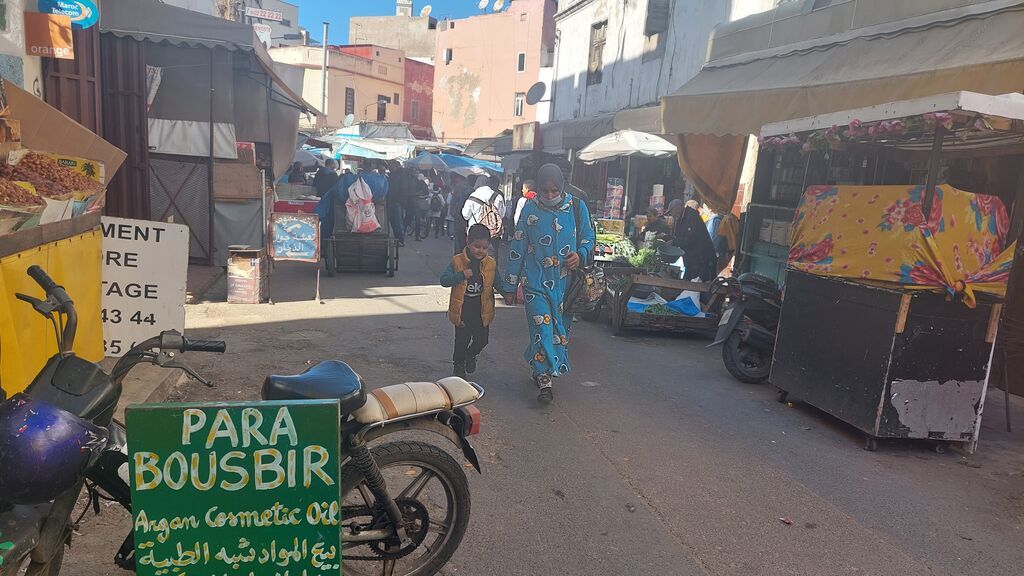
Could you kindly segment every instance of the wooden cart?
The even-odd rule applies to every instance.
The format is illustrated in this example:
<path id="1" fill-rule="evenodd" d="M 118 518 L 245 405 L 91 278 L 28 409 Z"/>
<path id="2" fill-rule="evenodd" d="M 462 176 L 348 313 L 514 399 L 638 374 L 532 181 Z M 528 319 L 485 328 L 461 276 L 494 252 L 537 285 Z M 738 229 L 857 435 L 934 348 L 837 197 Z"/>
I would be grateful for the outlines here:
<path id="1" fill-rule="evenodd" d="M 612 327 L 615 335 L 628 330 L 641 330 L 679 333 L 694 332 L 714 333 L 717 329 L 721 311 L 726 295 L 719 282 L 700 283 L 643 274 L 633 274 L 626 285 L 618 289 L 610 284 L 608 290 L 607 299 Z M 695 291 L 701 293 L 702 309 L 707 315 L 701 318 L 681 315 L 664 315 L 640 313 L 629 311 L 627 305 L 631 297 L 656 290 L 665 300 L 672 301 L 684 291 Z"/>
<path id="2" fill-rule="evenodd" d="M 322 248 L 327 274 L 332 277 L 338 272 L 382 272 L 392 278 L 398 270 L 399 252 L 397 241 L 391 234 L 387 200 L 375 203 L 375 212 L 381 228 L 372 233 L 354 233 L 349 230 L 345 216 L 345 203 L 335 198 L 333 210 L 335 215 L 333 233 L 324 239 Z"/>

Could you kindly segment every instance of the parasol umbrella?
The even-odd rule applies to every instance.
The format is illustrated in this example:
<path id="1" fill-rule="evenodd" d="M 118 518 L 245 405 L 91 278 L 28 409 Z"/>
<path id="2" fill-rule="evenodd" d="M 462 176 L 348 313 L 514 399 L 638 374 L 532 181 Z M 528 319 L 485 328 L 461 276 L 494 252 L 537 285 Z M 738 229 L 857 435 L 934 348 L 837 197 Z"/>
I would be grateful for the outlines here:
<path id="1" fill-rule="evenodd" d="M 578 153 L 577 157 L 582 161 L 589 164 L 602 161 L 608 161 L 627 156 L 626 183 L 628 187 L 630 177 L 631 163 L 631 158 L 635 156 L 655 158 L 663 158 L 674 156 L 677 151 L 676 146 L 659 136 L 643 132 L 631 130 L 621 130 L 597 139 Z M 624 212 L 628 207 L 629 191 L 625 191 L 626 204 L 623 208 Z"/>
<path id="2" fill-rule="evenodd" d="M 405 162 L 405 167 L 421 170 L 435 170 L 439 172 L 452 172 L 462 175 L 472 174 L 503 173 L 503 168 L 495 163 L 444 153 L 436 154 L 428 152 L 424 152 L 414 158 Z"/>

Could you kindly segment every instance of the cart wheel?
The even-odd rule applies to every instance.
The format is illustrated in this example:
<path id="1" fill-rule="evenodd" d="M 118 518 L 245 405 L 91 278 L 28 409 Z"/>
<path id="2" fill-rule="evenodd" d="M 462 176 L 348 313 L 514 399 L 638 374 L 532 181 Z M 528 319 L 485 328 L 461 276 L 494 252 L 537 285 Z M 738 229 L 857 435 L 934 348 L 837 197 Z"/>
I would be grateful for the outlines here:
<path id="1" fill-rule="evenodd" d="M 329 240 L 324 247 L 324 257 L 326 270 L 328 277 L 334 277 L 336 274 L 336 264 L 333 241 Z"/>
<path id="2" fill-rule="evenodd" d="M 936 454 L 945 454 L 947 450 L 947 442 L 935 442 L 932 447 Z"/>
<path id="3" fill-rule="evenodd" d="M 873 437 L 866 437 L 864 449 L 870 452 L 875 452 L 878 447 L 877 439 Z"/>
<path id="4" fill-rule="evenodd" d="M 777 389 L 776 394 L 776 398 L 777 402 L 782 403 L 786 403 L 788 400 L 788 392 L 781 389 Z"/>

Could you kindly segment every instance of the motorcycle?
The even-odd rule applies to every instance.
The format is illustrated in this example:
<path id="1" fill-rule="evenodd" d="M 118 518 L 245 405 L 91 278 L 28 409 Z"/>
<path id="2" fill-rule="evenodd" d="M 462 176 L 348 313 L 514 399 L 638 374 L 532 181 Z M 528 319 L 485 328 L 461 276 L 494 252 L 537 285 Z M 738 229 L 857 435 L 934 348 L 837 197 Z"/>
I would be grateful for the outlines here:
<path id="1" fill-rule="evenodd" d="M 710 346 L 723 345 L 723 362 L 732 376 L 741 382 L 755 384 L 764 382 L 769 378 L 781 310 L 782 294 L 777 284 L 767 277 L 754 273 L 745 273 L 736 278 L 728 278 L 729 305 L 722 314 L 715 340 Z"/>
<path id="2" fill-rule="evenodd" d="M 72 352 L 78 318 L 72 298 L 37 265 L 27 272 L 44 291 L 45 299 L 19 294 L 15 295 L 53 323 L 59 348 L 24 392 L 7 399 L 0 396 L 0 576 L 58 576 L 74 529 L 91 507 L 98 514 L 102 500 L 115 502 L 131 512 L 131 502 L 126 429 L 113 417 L 127 372 L 143 362 L 182 370 L 207 386 L 211 385 L 175 355 L 187 352 L 225 352 L 224 341 L 190 339 L 175 331 L 166 331 L 131 348 L 108 373 Z M 457 378 L 384 387 L 367 393 L 363 380 L 345 362 L 327 360 L 293 376 L 269 376 L 261 387 L 264 400 L 338 399 L 341 406 L 342 451 L 341 474 L 343 567 L 346 574 L 402 574 L 408 576 L 435 575 L 456 551 L 468 526 L 470 503 L 468 481 L 462 466 L 447 452 L 417 439 L 367 445 L 400 432 L 433 432 L 451 441 L 479 473 L 481 465 L 468 438 L 480 431 L 481 413 L 473 404 L 485 394 L 479 385 Z M 114 558 L 116 566 L 135 571 L 134 535 L 131 528 Z M 71 520 L 84 488 L 88 504 L 76 521 Z"/>

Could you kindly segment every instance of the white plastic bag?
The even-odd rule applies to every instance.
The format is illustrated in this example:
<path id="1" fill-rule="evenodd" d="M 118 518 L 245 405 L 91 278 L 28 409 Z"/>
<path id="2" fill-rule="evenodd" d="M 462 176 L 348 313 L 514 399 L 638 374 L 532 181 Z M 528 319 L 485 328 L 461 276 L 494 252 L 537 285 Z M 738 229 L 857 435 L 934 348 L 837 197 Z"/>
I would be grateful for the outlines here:
<path id="1" fill-rule="evenodd" d="M 346 204 L 346 217 L 350 230 L 357 233 L 373 233 L 381 227 L 377 219 L 371 188 L 360 178 L 348 188 L 349 198 Z"/>

